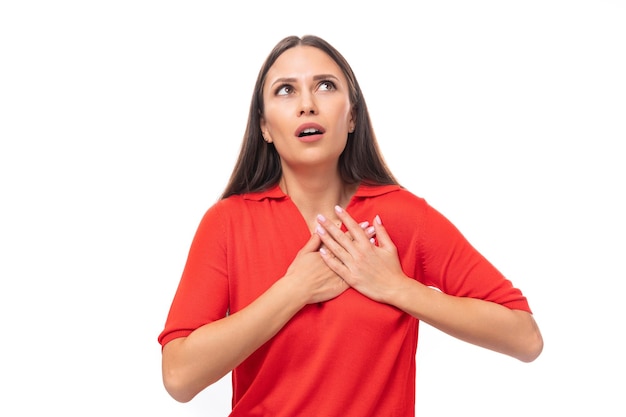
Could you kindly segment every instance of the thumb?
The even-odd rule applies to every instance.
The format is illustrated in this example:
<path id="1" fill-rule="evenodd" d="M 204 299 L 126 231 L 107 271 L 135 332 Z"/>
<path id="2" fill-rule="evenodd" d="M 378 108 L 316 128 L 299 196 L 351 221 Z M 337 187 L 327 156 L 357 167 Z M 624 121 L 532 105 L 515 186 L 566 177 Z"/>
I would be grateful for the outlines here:
<path id="1" fill-rule="evenodd" d="M 376 233 L 376 238 L 378 242 L 378 246 L 382 248 L 386 248 L 393 247 L 395 248 L 395 246 L 382 223 L 380 216 L 376 215 L 374 219 L 374 225 Z"/>
<path id="2" fill-rule="evenodd" d="M 314 252 L 318 251 L 321 245 L 321 237 L 316 233 L 312 233 L 310 238 L 306 243 L 301 249 L 300 252 L 303 253 L 310 252 Z"/>

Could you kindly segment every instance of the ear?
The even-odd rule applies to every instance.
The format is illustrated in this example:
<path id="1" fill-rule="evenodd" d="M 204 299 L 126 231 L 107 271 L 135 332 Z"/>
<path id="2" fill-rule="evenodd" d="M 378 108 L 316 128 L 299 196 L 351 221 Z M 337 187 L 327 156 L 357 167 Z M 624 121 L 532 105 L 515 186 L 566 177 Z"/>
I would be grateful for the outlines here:
<path id="1" fill-rule="evenodd" d="M 353 107 L 350 113 L 349 124 L 348 122 L 349 129 L 349 133 L 353 133 L 355 129 L 356 125 L 356 109 Z"/>
<path id="2" fill-rule="evenodd" d="M 265 132 L 266 128 L 266 122 L 264 118 L 262 117 L 260 117 L 259 127 L 261 131 L 261 132 Z"/>
<path id="3" fill-rule="evenodd" d="M 260 130 L 261 130 L 264 141 L 268 143 L 272 143 L 272 140 L 267 129 L 266 123 L 264 118 L 261 118 L 260 123 Z"/>

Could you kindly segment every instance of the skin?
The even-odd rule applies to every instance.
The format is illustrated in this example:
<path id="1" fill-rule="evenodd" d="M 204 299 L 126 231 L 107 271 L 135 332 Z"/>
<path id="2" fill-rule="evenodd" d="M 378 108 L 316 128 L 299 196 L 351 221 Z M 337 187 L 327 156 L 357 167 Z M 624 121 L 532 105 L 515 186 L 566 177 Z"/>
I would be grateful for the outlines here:
<path id="1" fill-rule="evenodd" d="M 400 266 L 397 250 L 378 215 L 371 223 L 357 223 L 344 209 L 357 186 L 343 183 L 336 167 L 354 122 L 346 79 L 337 64 L 321 50 L 306 46 L 298 46 L 284 52 L 268 72 L 263 93 L 265 108 L 260 127 L 266 141 L 274 144 L 281 158 L 283 174 L 279 185 L 296 205 L 311 229 L 311 237 L 298 253 L 284 276 L 279 278 L 267 291 L 247 307 L 218 321 L 204 325 L 185 337 L 173 340 L 163 347 L 162 368 L 165 388 L 173 398 L 186 403 L 208 386 L 219 380 L 270 339 L 304 306 L 333 299 L 350 287 L 375 301 L 392 305 L 421 320 L 455 337 L 527 362 L 534 360 L 543 349 L 543 340 L 532 315 L 481 300 L 453 297 L 434 290 L 404 275 Z M 301 140 L 294 135 L 305 123 L 314 123 L 324 129 L 324 134 L 309 143 Z M 348 228 L 346 234 L 339 229 L 340 222 Z M 370 240 L 375 234 L 379 242 L 376 246 Z"/>
<path id="2" fill-rule="evenodd" d="M 279 57 L 268 72 L 263 95 L 265 110 L 260 127 L 266 140 L 274 145 L 281 158 L 283 176 L 280 183 L 281 188 L 294 202 L 308 222 L 311 231 L 315 228 L 315 216 L 320 212 L 337 221 L 332 207 L 337 204 L 346 205 L 356 189 L 356 185 L 346 185 L 340 179 L 337 162 L 346 145 L 348 132 L 355 128 L 347 81 L 338 65 L 327 55 L 317 48 L 304 46 L 289 49 Z M 300 127 L 313 122 L 325 131 L 320 140 L 304 143 L 294 136 Z"/>
<path id="3" fill-rule="evenodd" d="M 325 246 L 320 252 L 327 265 L 345 280 L 347 284 L 364 295 L 379 302 L 390 304 L 419 319 L 457 338 L 513 357 L 525 362 L 530 362 L 536 359 L 543 349 L 543 339 L 533 316 L 526 311 L 512 310 L 498 304 L 482 300 L 450 296 L 422 284 L 406 276 L 401 269 L 396 248 L 382 224 L 382 220 L 377 215 L 374 221 L 375 232 L 378 242 L 378 246 L 371 244 L 370 238 L 357 230 L 356 223 L 345 210 L 337 205 L 336 210 L 339 217 L 346 226 L 350 234 L 349 238 L 331 222 L 323 216 L 318 216 L 319 225 L 316 232 L 321 238 Z"/>

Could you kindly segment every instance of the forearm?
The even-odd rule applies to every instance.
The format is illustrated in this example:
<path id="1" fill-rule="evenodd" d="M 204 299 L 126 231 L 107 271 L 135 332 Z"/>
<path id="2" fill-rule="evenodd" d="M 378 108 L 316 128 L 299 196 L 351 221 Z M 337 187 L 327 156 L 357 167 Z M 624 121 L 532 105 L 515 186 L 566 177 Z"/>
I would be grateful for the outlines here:
<path id="1" fill-rule="evenodd" d="M 541 335 L 532 315 L 525 311 L 513 310 L 492 302 L 476 299 L 451 296 L 407 278 L 404 282 L 405 287 L 393 292 L 390 303 L 428 324 L 454 337 L 479 346 L 511 356 L 525 362 L 533 361 L 540 353 L 543 347 L 543 341 Z"/>
<path id="2" fill-rule="evenodd" d="M 295 294 L 287 280 L 280 280 L 261 296 L 242 310 L 220 320 L 201 327 L 186 337 L 173 340 L 163 347 L 162 368 L 164 385 L 172 397 L 181 402 L 187 402 L 205 388 L 220 379 L 276 334 L 304 305 Z"/>

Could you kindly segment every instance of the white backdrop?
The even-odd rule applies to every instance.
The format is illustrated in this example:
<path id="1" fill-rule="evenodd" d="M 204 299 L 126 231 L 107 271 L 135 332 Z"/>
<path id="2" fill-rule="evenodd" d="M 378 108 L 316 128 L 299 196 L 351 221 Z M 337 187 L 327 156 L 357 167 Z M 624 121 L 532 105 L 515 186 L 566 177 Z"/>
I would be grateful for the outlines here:
<path id="1" fill-rule="evenodd" d="M 545 353 L 531 365 L 482 350 L 423 326 L 418 350 L 417 416 L 625 415 L 623 388 L 625 342 L 622 297 L 625 246 L 626 32 L 625 2 L 598 0 L 384 2 L 352 1 L 176 2 L 128 1 L 0 1 L 0 324 L 0 380 L 2 384 L 0 414 L 8 416 L 63 415 L 227 416 L 230 402 L 230 383 L 227 377 L 185 405 L 173 401 L 162 388 L 158 338 L 198 222 L 225 186 L 240 145 L 257 70 L 274 44 L 287 35 L 318 34 L 334 44 L 350 61 L 364 90 L 379 140 L 390 166 L 404 185 L 439 209 L 528 296 L 545 338 Z"/>

